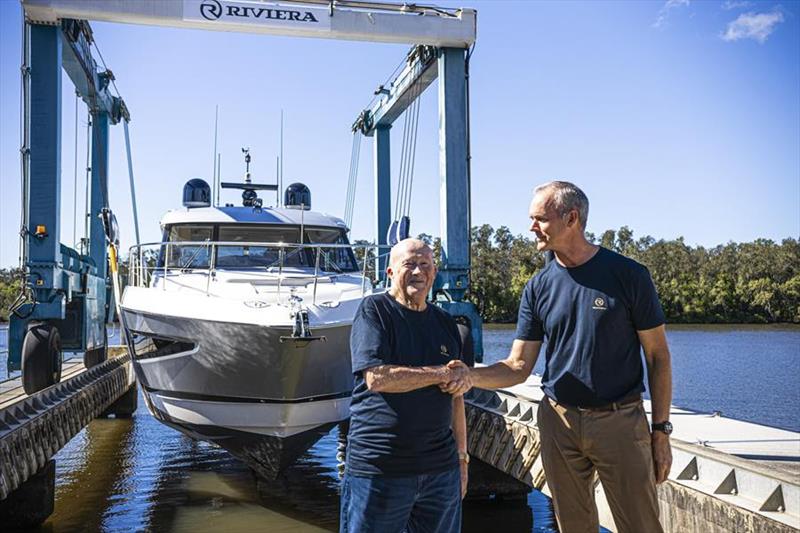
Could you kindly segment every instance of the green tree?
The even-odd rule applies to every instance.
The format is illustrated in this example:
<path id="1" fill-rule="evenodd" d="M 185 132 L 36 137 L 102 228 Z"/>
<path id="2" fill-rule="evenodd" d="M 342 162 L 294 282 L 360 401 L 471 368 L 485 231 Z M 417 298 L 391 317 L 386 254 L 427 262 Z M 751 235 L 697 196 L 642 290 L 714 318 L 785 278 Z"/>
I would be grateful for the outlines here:
<path id="1" fill-rule="evenodd" d="M 20 288 L 22 280 L 21 272 L 18 267 L 13 269 L 0 269 L 0 322 L 7 322 L 10 317 L 10 308 L 15 302 L 20 293 Z"/>

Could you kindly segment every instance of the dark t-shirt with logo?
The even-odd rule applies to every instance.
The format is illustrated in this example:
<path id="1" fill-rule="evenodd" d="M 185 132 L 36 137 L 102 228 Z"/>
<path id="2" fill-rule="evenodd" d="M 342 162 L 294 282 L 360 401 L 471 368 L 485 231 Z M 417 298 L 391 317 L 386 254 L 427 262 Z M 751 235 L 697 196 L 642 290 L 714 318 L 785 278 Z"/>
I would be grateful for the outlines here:
<path id="1" fill-rule="evenodd" d="M 452 396 L 443 392 L 435 385 L 403 393 L 369 392 L 364 377 L 364 370 L 379 365 L 425 366 L 442 365 L 453 359 L 460 359 L 461 341 L 454 318 L 430 303 L 422 313 L 402 307 L 387 293 L 365 297 L 356 314 L 351 331 L 351 349 L 354 380 L 346 467 L 348 473 L 360 476 L 407 476 L 442 472 L 458 467 L 458 455 L 451 428 L 452 416 Z"/>
<path id="2" fill-rule="evenodd" d="M 597 406 L 620 400 L 644 390 L 641 348 L 637 333 L 663 324 L 665 320 L 649 271 L 639 263 L 602 247 L 589 261 L 575 268 L 567 268 L 552 260 L 526 284 L 521 300 L 516 333 L 517 340 L 544 340 L 546 367 L 541 387 L 548 396 L 561 403 L 574 406 Z"/>

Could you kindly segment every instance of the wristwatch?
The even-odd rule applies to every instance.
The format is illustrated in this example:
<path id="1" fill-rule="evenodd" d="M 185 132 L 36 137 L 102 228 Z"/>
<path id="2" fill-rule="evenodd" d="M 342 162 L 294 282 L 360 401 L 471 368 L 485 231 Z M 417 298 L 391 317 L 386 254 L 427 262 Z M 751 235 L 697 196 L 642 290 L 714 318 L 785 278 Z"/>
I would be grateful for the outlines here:
<path id="1" fill-rule="evenodd" d="M 459 461 L 463 461 L 464 463 L 469 464 L 470 460 L 470 455 L 466 452 L 458 452 Z"/>
<path id="2" fill-rule="evenodd" d="M 661 423 L 655 423 L 651 424 L 652 431 L 660 431 L 666 434 L 666 435 L 670 435 L 673 431 L 673 426 L 670 421 L 666 421 Z"/>

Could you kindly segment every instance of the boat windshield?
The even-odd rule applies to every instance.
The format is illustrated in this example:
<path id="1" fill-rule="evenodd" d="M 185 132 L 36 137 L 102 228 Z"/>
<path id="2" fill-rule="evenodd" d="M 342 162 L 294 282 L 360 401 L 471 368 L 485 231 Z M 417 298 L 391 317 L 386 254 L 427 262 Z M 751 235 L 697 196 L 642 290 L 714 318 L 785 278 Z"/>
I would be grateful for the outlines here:
<path id="1" fill-rule="evenodd" d="M 181 245 L 169 247 L 168 267 L 195 269 L 209 268 L 210 247 L 202 245 Z M 196 242 L 211 241 L 213 237 L 213 225 L 179 225 L 168 228 L 166 240 L 170 242 Z"/>
<path id="2" fill-rule="evenodd" d="M 359 270 L 354 255 L 350 247 L 288 247 L 224 244 L 217 244 L 213 247 L 201 245 L 185 245 L 171 246 L 169 265 L 181 268 L 207 268 L 212 250 L 216 252 L 215 267 L 223 269 L 276 268 L 282 263 L 284 268 L 315 268 L 319 254 L 319 271 L 329 273 L 350 272 Z M 300 226 L 261 226 L 241 225 L 178 225 L 170 227 L 167 234 L 169 242 L 186 241 L 215 241 L 225 243 L 245 242 L 250 243 L 277 243 L 300 244 Z M 314 228 L 304 227 L 303 244 L 323 244 L 350 245 L 343 230 L 336 228 Z"/>
<path id="3" fill-rule="evenodd" d="M 283 267 L 304 267 L 313 266 L 313 263 L 308 264 L 306 254 L 301 253 L 295 248 L 282 248 L 262 246 L 241 246 L 221 245 L 217 252 L 216 267 L 221 268 L 245 268 L 278 266 L 281 259 L 281 251 L 283 251 Z M 232 242 L 299 243 L 299 228 L 290 226 L 276 227 L 261 227 L 219 226 L 219 241 Z"/>

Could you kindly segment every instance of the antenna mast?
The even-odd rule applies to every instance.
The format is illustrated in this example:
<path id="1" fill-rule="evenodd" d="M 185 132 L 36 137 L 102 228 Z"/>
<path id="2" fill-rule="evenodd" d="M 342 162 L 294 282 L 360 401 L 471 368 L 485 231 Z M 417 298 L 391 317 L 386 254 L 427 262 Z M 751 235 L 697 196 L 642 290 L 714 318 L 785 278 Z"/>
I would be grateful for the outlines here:
<path id="1" fill-rule="evenodd" d="M 219 178 L 217 173 L 218 165 L 217 157 L 218 153 L 217 149 L 218 145 L 218 114 L 219 106 L 216 105 L 215 112 L 214 143 L 212 176 L 212 193 L 215 193 L 215 198 L 212 196 L 212 205 L 217 206 L 219 205 L 219 193 L 217 187 L 217 182 Z"/>

